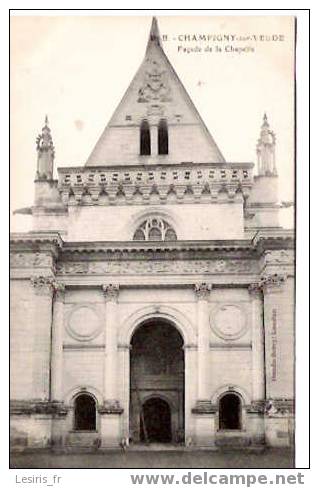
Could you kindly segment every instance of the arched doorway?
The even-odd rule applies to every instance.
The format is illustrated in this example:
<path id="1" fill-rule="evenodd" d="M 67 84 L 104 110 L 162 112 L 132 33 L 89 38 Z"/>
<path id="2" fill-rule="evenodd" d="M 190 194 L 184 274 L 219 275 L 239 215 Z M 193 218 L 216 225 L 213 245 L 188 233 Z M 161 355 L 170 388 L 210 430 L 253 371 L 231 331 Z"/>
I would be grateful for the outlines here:
<path id="1" fill-rule="evenodd" d="M 168 443 L 172 441 L 171 411 L 168 403 L 160 397 L 149 398 L 143 405 L 140 419 L 140 440 L 143 442 L 153 442 Z"/>
<path id="2" fill-rule="evenodd" d="M 182 336 L 173 324 L 162 318 L 155 318 L 148 320 L 140 325 L 132 336 L 130 356 L 130 438 L 135 442 L 184 442 L 184 342 Z"/>
<path id="3" fill-rule="evenodd" d="M 94 398 L 88 394 L 84 393 L 79 395 L 75 398 L 74 407 L 74 429 L 78 431 L 92 431 L 96 430 L 96 403 Z"/>
<path id="4" fill-rule="evenodd" d="M 241 401 L 238 395 L 234 393 L 227 393 L 222 396 L 219 402 L 219 430 L 241 430 Z"/>

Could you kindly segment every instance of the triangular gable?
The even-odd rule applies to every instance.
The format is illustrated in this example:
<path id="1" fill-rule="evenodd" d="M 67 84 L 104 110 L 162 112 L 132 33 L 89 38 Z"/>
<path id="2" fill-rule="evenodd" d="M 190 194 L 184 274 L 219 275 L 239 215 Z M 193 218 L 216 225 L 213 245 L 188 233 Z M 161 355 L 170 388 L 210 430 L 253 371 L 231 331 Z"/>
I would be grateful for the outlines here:
<path id="1" fill-rule="evenodd" d="M 139 164 L 139 128 L 142 121 L 146 119 L 153 129 L 152 137 L 156 138 L 156 130 L 160 119 L 166 119 L 169 128 L 170 142 L 169 154 L 159 161 L 156 152 L 146 158 L 142 157 L 143 163 L 162 163 L 201 162 L 218 163 L 225 162 L 224 158 L 201 118 L 189 96 L 165 54 L 162 48 L 156 19 L 154 17 L 151 29 L 145 56 L 141 65 L 109 122 L 93 150 L 86 164 L 90 166 L 99 166 L 117 164 Z"/>

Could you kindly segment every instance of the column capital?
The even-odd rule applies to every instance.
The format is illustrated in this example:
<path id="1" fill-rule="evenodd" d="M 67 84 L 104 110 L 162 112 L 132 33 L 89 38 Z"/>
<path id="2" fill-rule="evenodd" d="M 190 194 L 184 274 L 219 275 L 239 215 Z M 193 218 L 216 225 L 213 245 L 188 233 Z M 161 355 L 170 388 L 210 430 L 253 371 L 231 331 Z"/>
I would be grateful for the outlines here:
<path id="1" fill-rule="evenodd" d="M 115 284 L 103 284 L 102 287 L 103 294 L 106 301 L 116 301 L 117 298 L 119 294 L 119 285 Z"/>
<path id="2" fill-rule="evenodd" d="M 282 286 L 286 281 L 288 276 L 280 274 L 275 273 L 277 274 L 271 274 L 262 276 L 261 278 L 260 285 L 264 293 L 266 292 L 273 291 L 279 291 Z"/>
<path id="3" fill-rule="evenodd" d="M 200 300 L 208 300 L 210 292 L 212 289 L 212 284 L 204 283 L 197 283 L 194 285 L 194 289 L 197 299 Z"/>
<path id="4" fill-rule="evenodd" d="M 52 296 L 53 294 L 53 288 L 54 278 L 50 276 L 34 276 L 30 278 L 31 285 L 32 285 L 36 294 L 37 295 L 48 296 Z"/>

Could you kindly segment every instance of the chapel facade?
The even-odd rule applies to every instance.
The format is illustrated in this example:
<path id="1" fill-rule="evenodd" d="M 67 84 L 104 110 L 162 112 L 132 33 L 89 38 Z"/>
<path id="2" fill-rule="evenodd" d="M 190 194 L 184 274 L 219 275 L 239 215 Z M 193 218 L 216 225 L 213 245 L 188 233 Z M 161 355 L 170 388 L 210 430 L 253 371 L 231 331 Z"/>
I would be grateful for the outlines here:
<path id="1" fill-rule="evenodd" d="M 276 140 L 265 114 L 257 146 L 257 175 L 253 174 L 253 162 L 235 163 L 226 161 L 165 54 L 160 39 L 157 21 L 153 20 L 144 60 L 84 166 L 58 168 L 58 180 L 54 179 L 54 145 L 47 118 L 36 143 L 37 157 L 34 205 L 29 210 L 33 220 L 33 231 L 11 235 L 11 444 L 13 448 L 45 447 L 68 448 L 83 446 L 98 449 L 137 444 L 168 443 L 187 446 L 293 446 L 294 433 L 294 232 L 280 227 L 275 150 Z"/>

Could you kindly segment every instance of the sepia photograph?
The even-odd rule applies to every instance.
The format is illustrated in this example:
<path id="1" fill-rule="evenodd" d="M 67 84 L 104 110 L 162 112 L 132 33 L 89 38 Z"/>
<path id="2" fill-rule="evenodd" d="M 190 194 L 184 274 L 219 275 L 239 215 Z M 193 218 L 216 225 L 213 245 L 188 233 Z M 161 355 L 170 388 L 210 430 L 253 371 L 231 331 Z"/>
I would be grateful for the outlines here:
<path id="1" fill-rule="evenodd" d="M 11 163 L 10 310 L 10 468 L 294 468 L 295 464 L 295 61 L 296 19 L 293 15 L 219 15 L 218 11 L 146 15 L 137 11 L 120 15 L 96 11 L 92 15 L 44 13 L 15 11 L 10 17 Z"/>

